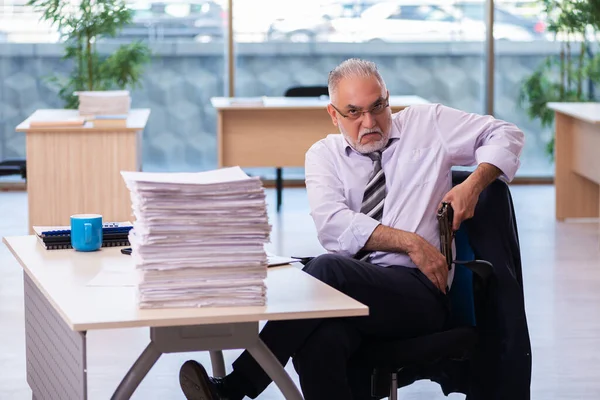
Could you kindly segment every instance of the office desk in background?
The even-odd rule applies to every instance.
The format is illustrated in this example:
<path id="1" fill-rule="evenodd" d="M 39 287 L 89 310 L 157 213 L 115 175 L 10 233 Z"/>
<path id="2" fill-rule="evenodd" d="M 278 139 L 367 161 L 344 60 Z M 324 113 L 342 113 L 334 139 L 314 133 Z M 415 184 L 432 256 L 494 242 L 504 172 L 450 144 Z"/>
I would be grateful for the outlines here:
<path id="1" fill-rule="evenodd" d="M 87 380 L 86 330 L 149 327 L 150 342 L 116 389 L 112 400 L 128 399 L 160 356 L 165 353 L 212 350 L 213 371 L 220 376 L 224 373 L 222 354 L 214 350 L 247 348 L 273 379 L 288 400 L 298 400 L 302 398 L 294 383 L 277 360 L 258 337 L 258 323 L 264 320 L 284 320 L 369 315 L 367 307 L 291 265 L 269 268 L 266 281 L 267 291 L 267 304 L 263 307 L 226 307 L 151 309 L 138 309 L 136 300 L 135 273 L 132 257 L 121 254 L 119 248 L 103 248 L 99 251 L 86 253 L 70 250 L 45 250 L 34 235 L 14 237 L 3 237 L 3 241 L 24 270 L 24 303 L 27 368 L 27 381 L 33 392 L 33 399 L 86 400 L 88 391 Z"/>
<path id="2" fill-rule="evenodd" d="M 314 143 L 332 133 L 339 133 L 338 129 L 334 126 L 326 109 L 329 99 L 312 98 L 269 97 L 258 98 L 233 98 L 217 97 L 210 100 L 218 112 L 217 142 L 218 146 L 218 167 L 236 166 L 245 167 L 304 167 L 305 153 Z M 411 105 L 428 103 L 428 101 L 417 96 L 390 96 L 390 106 L 395 113 Z"/>
<path id="3" fill-rule="evenodd" d="M 555 111 L 555 177 L 556 219 L 561 221 L 567 218 L 596 218 L 600 216 L 600 158 L 598 153 L 600 149 L 600 103 L 586 103 L 574 102 L 572 103 L 548 103 L 547 107 Z"/>
<path id="4" fill-rule="evenodd" d="M 120 174 L 121 170 L 137 171 L 141 169 L 141 136 L 150 114 L 150 109 L 131 109 L 126 127 L 91 127 L 89 122 L 85 126 L 59 127 L 30 127 L 30 121 L 64 121 L 78 116 L 78 110 L 50 109 L 39 109 L 15 128 L 17 132 L 26 132 L 26 149 L 29 233 L 33 233 L 32 225 L 47 226 L 70 225 L 69 215 L 80 213 L 93 213 L 102 214 L 104 221 L 128 221 L 132 219 L 130 195 Z"/>

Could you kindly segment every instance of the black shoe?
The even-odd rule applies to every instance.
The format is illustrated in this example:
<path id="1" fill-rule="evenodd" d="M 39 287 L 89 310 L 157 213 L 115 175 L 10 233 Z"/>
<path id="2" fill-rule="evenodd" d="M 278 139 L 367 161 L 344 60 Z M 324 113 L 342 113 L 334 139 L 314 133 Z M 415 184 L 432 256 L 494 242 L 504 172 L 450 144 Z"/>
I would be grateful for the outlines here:
<path id="1" fill-rule="evenodd" d="M 197 362 L 192 360 L 189 360 L 184 363 L 180 369 L 179 379 L 181 388 L 186 397 L 187 400 L 226 400 L 228 399 L 220 394 L 223 384 L 223 380 L 220 378 L 209 377 L 203 366 Z"/>

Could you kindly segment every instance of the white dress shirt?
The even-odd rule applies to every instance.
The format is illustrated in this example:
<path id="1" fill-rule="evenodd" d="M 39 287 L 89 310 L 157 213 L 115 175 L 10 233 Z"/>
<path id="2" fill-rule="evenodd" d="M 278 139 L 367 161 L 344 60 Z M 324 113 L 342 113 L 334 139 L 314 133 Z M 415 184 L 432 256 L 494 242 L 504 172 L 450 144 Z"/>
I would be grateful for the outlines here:
<path id="1" fill-rule="evenodd" d="M 370 158 L 355 151 L 341 134 L 332 134 L 314 144 L 306 153 L 305 166 L 306 185 L 312 217 L 316 226 L 319 241 L 328 252 L 353 257 L 365 244 L 376 227 L 380 224 L 402 230 L 416 233 L 439 249 L 439 233 L 436 212 L 444 196 L 451 188 L 451 167 L 456 166 L 470 166 L 485 162 L 495 165 L 503 172 L 501 178 L 508 182 L 512 180 L 520 164 L 519 158 L 524 142 L 524 134 L 514 125 L 491 117 L 468 113 L 437 104 L 411 106 L 393 115 L 390 136 L 391 144 L 382 152 L 382 167 L 385 172 L 387 193 L 381 222 L 360 213 L 364 190 L 375 166 Z M 417 267 L 406 253 L 374 252 L 371 257 L 371 263 L 384 267 L 392 265 Z M 447 282 L 451 285 L 454 267 Z"/>

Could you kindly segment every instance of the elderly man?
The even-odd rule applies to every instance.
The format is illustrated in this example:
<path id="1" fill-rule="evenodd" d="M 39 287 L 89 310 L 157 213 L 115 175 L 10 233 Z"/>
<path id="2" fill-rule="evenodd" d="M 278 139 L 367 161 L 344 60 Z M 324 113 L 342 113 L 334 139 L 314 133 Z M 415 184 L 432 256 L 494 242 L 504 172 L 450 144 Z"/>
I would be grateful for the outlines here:
<path id="1" fill-rule="evenodd" d="M 313 145 L 306 155 L 306 184 L 311 211 L 321 244 L 329 252 L 310 261 L 303 270 L 368 306 L 370 311 L 368 317 L 268 322 L 259 336 L 284 366 L 292 357 L 305 399 L 369 399 L 369 372 L 350 359 L 365 338 L 397 338 L 417 336 L 443 329 L 449 312 L 446 293 L 452 282 L 453 274 L 439 250 L 439 233 L 435 213 L 443 201 L 450 202 L 454 210 L 453 228 L 457 229 L 463 220 L 472 217 L 480 192 L 497 177 L 510 181 L 515 175 L 524 141 L 522 132 L 512 124 L 486 116 L 467 113 L 438 104 L 412 106 L 392 116 L 389 106 L 389 92 L 374 63 L 352 58 L 337 66 L 329 75 L 330 101 L 328 112 L 341 134 L 332 134 Z M 188 399 L 221 399 L 238 400 L 246 396 L 256 398 L 272 381 L 246 351 L 233 363 L 233 372 L 222 379 L 209 377 L 203 367 L 195 361 L 187 361 L 180 370 L 180 383 Z M 457 165 L 477 165 L 476 170 L 462 184 L 451 188 L 451 167 Z"/>

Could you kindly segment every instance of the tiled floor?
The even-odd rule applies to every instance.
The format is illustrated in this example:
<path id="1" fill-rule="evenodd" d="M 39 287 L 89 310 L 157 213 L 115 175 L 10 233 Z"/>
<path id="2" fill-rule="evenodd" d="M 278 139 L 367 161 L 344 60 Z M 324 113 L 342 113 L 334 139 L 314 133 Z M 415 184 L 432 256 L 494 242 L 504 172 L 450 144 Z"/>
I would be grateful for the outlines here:
<path id="1" fill-rule="evenodd" d="M 517 213 L 523 260 L 527 312 L 533 349 L 533 368 L 532 399 L 539 400 L 565 399 L 594 400 L 600 399 L 600 382 L 598 375 L 600 360 L 600 237 L 597 223 L 557 223 L 554 219 L 554 188 L 550 186 L 513 186 L 512 190 Z M 25 380 L 25 372 L 22 279 L 21 269 L 4 245 L 0 245 L 0 400 L 31 399 L 31 393 Z M 129 367 L 148 342 L 148 334 L 145 328 L 88 332 L 88 366 L 90 399 L 108 399 Z M 269 206 L 273 229 L 270 250 L 283 255 L 313 255 L 323 251 L 317 240 L 308 210 L 305 191 L 301 189 L 285 189 L 283 211 L 278 215 L 272 212 L 274 207 Z M 208 363 L 208 355 L 204 353 L 164 355 L 150 372 L 133 397 L 137 399 L 183 399 L 177 380 L 178 369 L 182 362 L 192 357 Z M 27 195 L 22 192 L 0 192 L 0 236 L 22 235 L 27 233 Z M 445 398 L 436 384 L 422 381 L 400 391 L 400 399 L 436 400 Z M 258 399 L 266 400 L 283 398 L 272 384 Z M 228 368 L 240 351 L 226 351 L 225 355 Z M 297 380 L 293 367 L 289 363 L 286 370 Z M 268 202 L 273 203 L 274 191 L 268 190 Z M 450 399 L 464 399 L 463 395 L 453 394 Z"/>

